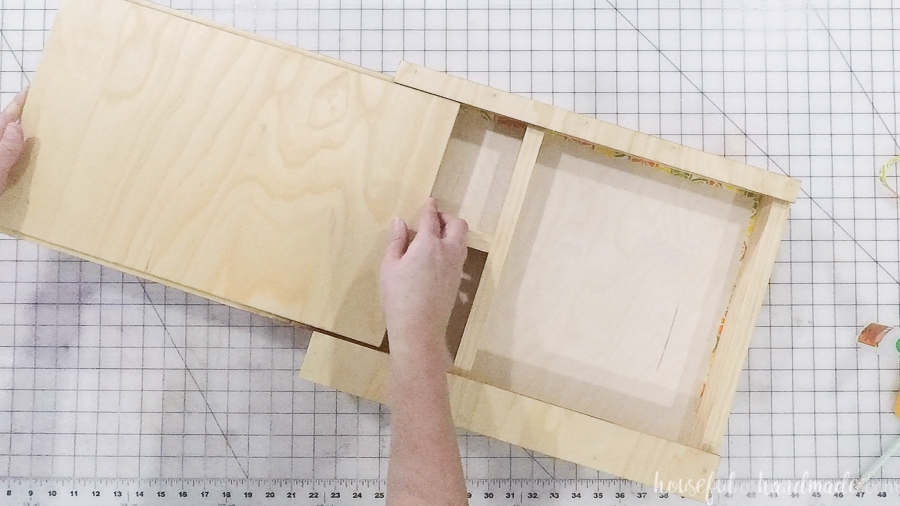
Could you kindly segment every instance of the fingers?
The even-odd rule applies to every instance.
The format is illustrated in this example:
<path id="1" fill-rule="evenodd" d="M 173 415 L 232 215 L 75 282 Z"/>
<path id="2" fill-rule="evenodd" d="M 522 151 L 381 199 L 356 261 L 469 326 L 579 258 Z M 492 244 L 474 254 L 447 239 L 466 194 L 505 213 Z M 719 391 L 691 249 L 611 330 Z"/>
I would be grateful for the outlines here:
<path id="1" fill-rule="evenodd" d="M 433 198 L 429 198 L 421 209 L 419 217 L 417 235 L 429 236 L 439 238 L 441 237 L 442 224 L 436 202 Z"/>
<path id="2" fill-rule="evenodd" d="M 396 260 L 400 259 L 405 253 L 409 244 L 409 231 L 406 222 L 400 218 L 396 218 L 392 223 L 391 239 L 387 247 L 385 257 L 385 261 Z"/>
<path id="3" fill-rule="evenodd" d="M 456 243 L 464 245 L 469 229 L 466 221 L 457 217 L 441 213 L 441 217 L 444 224 L 444 232 L 446 240 Z"/>
<path id="4" fill-rule="evenodd" d="M 22 155 L 24 148 L 24 133 L 21 126 L 17 123 L 8 123 L 0 135 L 0 175 L 5 180 L 6 176 Z"/>
<path id="5" fill-rule="evenodd" d="M 27 88 L 21 91 L 5 109 L 0 114 L 0 132 L 4 132 L 9 124 L 18 122 L 21 116 L 27 96 L 28 90 Z"/>

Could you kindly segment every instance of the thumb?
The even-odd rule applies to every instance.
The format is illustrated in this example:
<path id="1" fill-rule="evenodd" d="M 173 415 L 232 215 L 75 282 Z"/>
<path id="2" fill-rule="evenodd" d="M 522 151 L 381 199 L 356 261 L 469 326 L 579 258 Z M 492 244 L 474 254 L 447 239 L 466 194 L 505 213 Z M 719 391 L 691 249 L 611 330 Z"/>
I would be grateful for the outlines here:
<path id="1" fill-rule="evenodd" d="M 391 238 L 386 250 L 385 261 L 394 260 L 399 260 L 405 253 L 409 244 L 409 233 L 407 224 L 402 218 L 394 218 L 392 225 Z"/>
<path id="2" fill-rule="evenodd" d="M 21 127 L 18 123 L 9 123 L 0 134 L 0 173 L 5 177 L 8 173 L 18 161 L 24 150 L 24 133 Z"/>

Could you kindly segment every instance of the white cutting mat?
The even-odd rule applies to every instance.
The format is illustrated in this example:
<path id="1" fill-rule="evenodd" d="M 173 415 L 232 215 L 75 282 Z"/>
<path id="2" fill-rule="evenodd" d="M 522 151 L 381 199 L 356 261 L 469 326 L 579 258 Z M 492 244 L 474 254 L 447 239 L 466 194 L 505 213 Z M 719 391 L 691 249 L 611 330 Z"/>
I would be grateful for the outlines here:
<path id="1" fill-rule="evenodd" d="M 380 71 L 393 72 L 401 60 L 408 60 L 801 179 L 804 191 L 795 206 L 730 420 L 720 476 L 781 478 L 857 476 L 900 429 L 900 422 L 891 412 L 900 380 L 897 353 L 860 350 L 855 340 L 860 327 L 872 321 L 900 324 L 900 203 L 877 183 L 876 168 L 897 152 L 900 50 L 900 10 L 889 2 L 700 1 L 501 1 L 479 10 L 476 2 L 416 0 L 360 3 L 288 0 L 170 0 L 161 3 Z M 307 341 L 306 333 L 22 242 L 0 239 L 0 475 L 60 477 L 385 478 L 389 432 L 387 411 L 377 405 L 315 387 L 296 378 Z M 35 72 L 58 0 L 0 0 L 0 101 L 5 105 Z M 597 478 L 599 473 L 479 436 L 459 434 L 468 478 Z M 883 477 L 900 477 L 900 458 L 884 467 Z"/>

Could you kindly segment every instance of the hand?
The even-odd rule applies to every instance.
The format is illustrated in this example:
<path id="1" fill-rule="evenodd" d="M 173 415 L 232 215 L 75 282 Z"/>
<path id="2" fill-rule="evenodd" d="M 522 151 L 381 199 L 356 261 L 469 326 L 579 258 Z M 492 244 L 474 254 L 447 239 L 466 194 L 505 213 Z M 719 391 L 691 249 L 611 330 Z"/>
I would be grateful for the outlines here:
<path id="1" fill-rule="evenodd" d="M 19 122 L 27 95 L 27 89 L 19 93 L 0 115 L 0 193 L 4 192 L 7 186 L 9 173 L 19 160 L 25 149 L 25 139 L 24 132 Z"/>
<path id="2" fill-rule="evenodd" d="M 464 220 L 439 212 L 434 199 L 429 199 L 420 212 L 418 231 L 414 239 L 410 242 L 410 231 L 403 219 L 396 219 L 393 225 L 392 238 L 381 266 L 380 282 L 383 308 L 385 315 L 392 355 L 409 351 L 433 350 L 437 344 L 447 356 L 444 338 L 449 319 L 459 288 L 463 265 L 467 254 L 466 239 L 468 224 Z"/>

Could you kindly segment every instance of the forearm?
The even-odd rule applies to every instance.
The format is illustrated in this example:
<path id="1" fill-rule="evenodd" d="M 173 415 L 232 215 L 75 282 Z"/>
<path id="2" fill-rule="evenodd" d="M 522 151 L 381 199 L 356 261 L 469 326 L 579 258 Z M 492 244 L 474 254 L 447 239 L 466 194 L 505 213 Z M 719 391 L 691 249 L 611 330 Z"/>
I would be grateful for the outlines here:
<path id="1" fill-rule="evenodd" d="M 413 350 L 401 348 L 392 351 L 391 375 L 388 388 L 392 421 L 391 458 L 389 463 L 387 500 L 390 505 L 422 504 L 447 505 L 467 505 L 467 496 L 458 447 L 451 418 L 446 370 L 449 364 L 446 351 L 441 341 L 424 339 L 420 336 L 411 336 L 418 342 L 437 342 L 440 346 L 427 346 Z"/>

